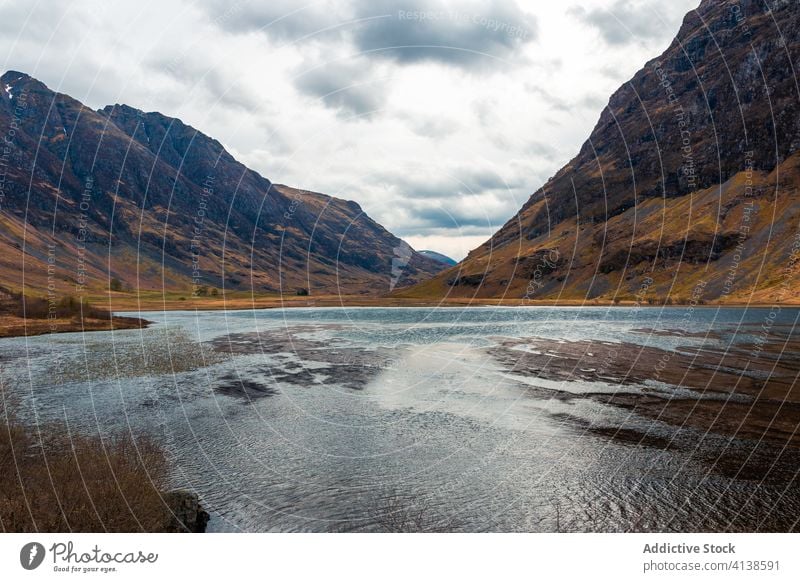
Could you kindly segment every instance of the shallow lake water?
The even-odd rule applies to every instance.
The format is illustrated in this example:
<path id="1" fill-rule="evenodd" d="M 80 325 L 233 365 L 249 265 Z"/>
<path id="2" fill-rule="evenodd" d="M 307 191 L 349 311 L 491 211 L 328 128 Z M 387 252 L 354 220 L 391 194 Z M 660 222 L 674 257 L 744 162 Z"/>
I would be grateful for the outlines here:
<path id="1" fill-rule="evenodd" d="M 211 531 L 690 531 L 793 530 L 800 514 L 799 463 L 793 451 L 662 422 L 589 398 L 563 396 L 622 391 L 682 395 L 693 390 L 656 382 L 562 381 L 514 369 L 513 358 L 498 358 L 496 350 L 525 350 L 525 346 L 503 347 L 509 341 L 535 338 L 556 347 L 564 342 L 591 341 L 599 344 L 644 345 L 668 351 L 752 341 L 769 311 L 756 309 L 519 308 L 347 308 L 147 313 L 140 315 L 156 323 L 147 329 L 0 340 L 3 387 L 20 402 L 20 411 L 27 422 L 58 419 L 83 432 L 151 434 L 164 443 L 172 459 L 174 486 L 196 490 L 212 515 Z M 762 458 L 770 470 L 756 476 L 721 470 L 719 460 Z M 772 327 L 794 335 L 799 311 L 782 309 Z M 628 441 L 606 436 L 609 428 L 630 430 L 649 438 Z M 598 366 L 589 350 L 582 365 Z"/>

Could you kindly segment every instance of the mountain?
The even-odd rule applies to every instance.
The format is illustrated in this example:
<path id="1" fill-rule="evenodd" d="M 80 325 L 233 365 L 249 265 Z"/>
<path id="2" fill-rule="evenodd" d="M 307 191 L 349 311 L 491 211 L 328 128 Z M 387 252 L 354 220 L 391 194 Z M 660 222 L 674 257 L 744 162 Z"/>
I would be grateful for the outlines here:
<path id="1" fill-rule="evenodd" d="M 219 142 L 174 118 L 117 104 L 95 112 L 69 96 L 57 93 L 24 73 L 9 71 L 0 78 L 0 130 L 6 138 L 0 162 L 0 282 L 13 289 L 52 290 L 59 295 L 74 293 L 82 285 L 87 289 L 185 289 L 213 288 L 250 289 L 255 292 L 377 294 L 427 278 L 442 269 L 441 264 L 418 253 L 367 216 L 356 202 L 275 184 L 235 160 Z"/>
<path id="2" fill-rule="evenodd" d="M 432 250 L 420 250 L 419 253 L 424 256 L 446 265 L 449 266 L 453 266 L 457 264 L 457 261 L 447 256 Z"/>
<path id="3" fill-rule="evenodd" d="M 800 3 L 786 0 L 703 0 L 697 9 L 687 14 L 676 38 L 663 54 L 649 62 L 612 95 L 587 141 L 573 159 L 543 185 L 499 231 L 457 266 L 406 292 L 407 296 L 468 296 L 534 299 L 609 299 L 661 301 L 796 301 L 800 284 L 800 92 L 796 69 L 800 59 Z"/>

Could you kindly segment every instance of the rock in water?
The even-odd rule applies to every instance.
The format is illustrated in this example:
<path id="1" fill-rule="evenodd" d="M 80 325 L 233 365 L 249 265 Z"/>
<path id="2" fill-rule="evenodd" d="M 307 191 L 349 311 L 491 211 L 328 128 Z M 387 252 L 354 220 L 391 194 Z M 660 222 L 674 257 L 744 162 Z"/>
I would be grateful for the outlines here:
<path id="1" fill-rule="evenodd" d="M 164 494 L 164 499 L 170 511 L 165 531 L 171 533 L 204 533 L 210 516 L 201 505 L 197 494 L 187 490 L 174 490 Z"/>

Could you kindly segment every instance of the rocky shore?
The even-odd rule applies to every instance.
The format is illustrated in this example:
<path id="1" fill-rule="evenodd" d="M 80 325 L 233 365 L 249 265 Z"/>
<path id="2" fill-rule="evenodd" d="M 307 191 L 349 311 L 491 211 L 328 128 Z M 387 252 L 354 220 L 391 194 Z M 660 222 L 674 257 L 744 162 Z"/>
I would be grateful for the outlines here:
<path id="1" fill-rule="evenodd" d="M 170 511 L 170 515 L 164 527 L 164 533 L 205 533 L 210 515 L 201 505 L 198 495 L 191 491 L 179 489 L 170 491 L 164 494 L 164 500 Z"/>
<path id="2" fill-rule="evenodd" d="M 746 342 L 734 343 L 720 342 L 715 334 L 699 345 L 680 347 L 673 351 L 638 344 L 589 341 L 559 342 L 536 338 L 505 340 L 490 352 L 515 374 L 552 381 L 602 383 L 610 385 L 608 390 L 588 388 L 585 392 L 564 392 L 533 387 L 528 390 L 538 395 L 565 400 L 589 399 L 609 405 L 680 428 L 691 428 L 732 438 L 753 440 L 800 450 L 797 419 L 800 415 L 800 384 L 796 375 L 800 366 L 800 339 L 775 329 L 768 334 Z M 638 438 L 629 431 L 605 431 L 606 434 L 625 441 Z M 682 335 L 674 331 L 664 330 L 655 335 Z"/>

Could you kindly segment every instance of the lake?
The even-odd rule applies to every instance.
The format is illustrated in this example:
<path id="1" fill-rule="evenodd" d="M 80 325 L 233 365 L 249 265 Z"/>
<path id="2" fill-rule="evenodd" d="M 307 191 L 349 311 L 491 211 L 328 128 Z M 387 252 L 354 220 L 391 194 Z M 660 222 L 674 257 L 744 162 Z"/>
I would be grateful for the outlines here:
<path id="1" fill-rule="evenodd" d="M 108 434 L 121 431 L 154 435 L 170 451 L 173 485 L 197 491 L 211 515 L 210 531 L 795 531 L 800 513 L 799 458 L 794 429 L 800 420 L 794 383 L 797 377 L 797 309 L 676 308 L 594 307 L 345 308 L 143 313 L 154 325 L 144 330 L 66 334 L 0 340 L 3 387 L 20 402 L 20 413 L 25 421 L 60 419 L 79 432 Z"/>

